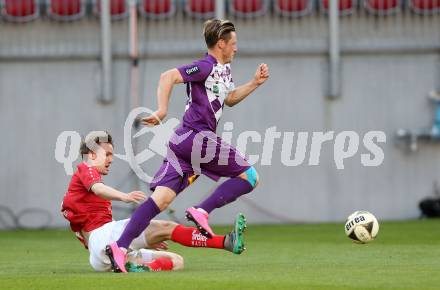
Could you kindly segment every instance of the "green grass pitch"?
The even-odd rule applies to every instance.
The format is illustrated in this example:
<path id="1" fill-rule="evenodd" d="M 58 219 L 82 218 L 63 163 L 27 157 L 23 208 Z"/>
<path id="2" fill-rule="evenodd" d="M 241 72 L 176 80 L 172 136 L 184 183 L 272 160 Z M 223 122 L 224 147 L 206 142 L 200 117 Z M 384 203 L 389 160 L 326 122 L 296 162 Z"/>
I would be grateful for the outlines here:
<path id="1" fill-rule="evenodd" d="M 19 231 L 0 231 L 0 289 L 73 289 L 77 290 L 86 289 L 146 289 L 266 289 L 305 289 L 415 289 L 419 290 L 440 289 L 440 220 L 421 220 L 405 222 L 383 222 L 376 240 L 369 244 L 361 245 L 351 242 L 344 234 L 343 224 L 275 225 L 249 225 L 246 234 L 246 242 L 247 250 L 240 256 L 219 250 L 188 248 L 172 244 L 171 249 L 185 257 L 185 270 L 178 272 L 142 273 L 121 274 L 93 272 L 88 263 L 88 254 L 69 230 Z M 221 233 L 226 232 L 227 227 L 215 227 L 216 232 Z"/>

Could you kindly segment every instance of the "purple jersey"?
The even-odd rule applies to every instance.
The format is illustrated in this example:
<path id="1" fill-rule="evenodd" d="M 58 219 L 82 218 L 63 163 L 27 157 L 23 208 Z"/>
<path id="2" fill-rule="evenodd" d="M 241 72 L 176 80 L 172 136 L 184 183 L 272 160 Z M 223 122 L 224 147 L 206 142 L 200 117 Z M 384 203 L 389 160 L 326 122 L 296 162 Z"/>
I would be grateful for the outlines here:
<path id="1" fill-rule="evenodd" d="M 230 64 L 221 64 L 212 56 L 207 54 L 205 58 L 177 68 L 187 86 L 188 99 L 183 118 L 183 125 L 197 131 L 209 131 L 216 132 L 217 125 L 222 114 L 225 99 L 228 95 L 235 87 L 232 78 Z"/>
<path id="2" fill-rule="evenodd" d="M 247 170 L 250 166 L 246 159 L 232 146 L 228 144 L 215 134 L 217 126 L 223 110 L 224 100 L 234 88 L 229 64 L 219 64 L 213 56 L 207 54 L 205 58 L 177 68 L 187 86 L 188 99 L 183 120 L 183 126 L 177 128 L 169 144 L 166 158 L 150 185 L 150 189 L 154 191 L 157 186 L 164 186 L 172 189 L 178 194 L 193 182 L 199 174 L 203 174 L 216 181 L 223 177 L 236 177 Z M 198 164 L 193 164 L 193 161 L 197 162 L 197 157 L 193 160 L 194 143 L 200 145 L 200 158 L 203 152 L 216 152 L 212 160 Z M 200 134 L 207 137 L 199 140 Z M 178 141 L 181 136 L 186 136 L 182 141 Z M 214 132 L 212 136 L 204 131 Z"/>

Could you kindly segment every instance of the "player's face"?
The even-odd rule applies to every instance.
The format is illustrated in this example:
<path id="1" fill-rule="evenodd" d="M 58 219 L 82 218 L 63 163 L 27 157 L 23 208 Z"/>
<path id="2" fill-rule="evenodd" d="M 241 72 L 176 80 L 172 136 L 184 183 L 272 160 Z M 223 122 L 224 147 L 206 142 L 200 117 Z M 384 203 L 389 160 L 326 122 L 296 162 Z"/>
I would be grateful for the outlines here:
<path id="1" fill-rule="evenodd" d="M 225 41 L 222 48 L 223 58 L 225 63 L 231 63 L 235 54 L 237 51 L 237 39 L 236 32 L 231 32 L 231 37 L 226 43 Z"/>
<path id="2" fill-rule="evenodd" d="M 100 146 L 96 153 L 93 154 L 94 159 L 92 158 L 93 160 L 92 165 L 97 169 L 99 173 L 103 175 L 107 175 L 109 172 L 109 168 L 112 162 L 113 156 L 113 146 L 109 143 L 99 143 Z"/>

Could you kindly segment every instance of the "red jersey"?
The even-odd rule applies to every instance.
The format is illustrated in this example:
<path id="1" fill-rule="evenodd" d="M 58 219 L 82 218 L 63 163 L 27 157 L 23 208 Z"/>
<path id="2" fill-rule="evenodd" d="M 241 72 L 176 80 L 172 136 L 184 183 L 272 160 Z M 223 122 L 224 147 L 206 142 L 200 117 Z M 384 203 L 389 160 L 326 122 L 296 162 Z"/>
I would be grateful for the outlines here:
<path id="1" fill-rule="evenodd" d="M 111 202 L 97 195 L 90 190 L 93 184 L 102 182 L 101 176 L 97 169 L 84 162 L 82 162 L 77 166 L 78 170 L 73 175 L 69 185 L 68 190 L 64 197 L 61 210 L 64 217 L 70 222 L 70 226 L 73 231 L 79 234 L 81 230 L 88 232 L 100 227 L 105 224 L 112 221 L 112 211 Z"/>

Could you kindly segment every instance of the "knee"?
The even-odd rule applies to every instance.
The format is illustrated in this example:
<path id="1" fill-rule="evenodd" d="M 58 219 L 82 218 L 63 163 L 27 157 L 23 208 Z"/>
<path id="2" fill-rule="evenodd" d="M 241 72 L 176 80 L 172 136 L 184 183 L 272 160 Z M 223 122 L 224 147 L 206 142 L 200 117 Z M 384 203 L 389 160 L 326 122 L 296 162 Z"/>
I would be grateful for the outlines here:
<path id="1" fill-rule="evenodd" d="M 160 220 L 151 220 L 149 225 L 148 228 L 152 231 L 156 232 L 157 231 L 170 231 L 174 229 L 178 224 L 172 221 Z"/>
<path id="2" fill-rule="evenodd" d="M 161 211 L 165 210 L 169 206 L 172 201 L 172 199 L 170 199 L 166 196 L 160 196 L 157 198 L 153 198 L 153 199 L 157 206 L 160 210 Z"/>
<path id="3" fill-rule="evenodd" d="M 172 221 L 162 220 L 152 220 L 150 224 L 154 225 L 157 230 L 164 229 L 168 229 L 166 230 L 173 229 L 178 225 L 178 224 Z"/>
<path id="4" fill-rule="evenodd" d="M 158 220 L 152 220 L 147 228 L 145 232 L 145 238 L 148 245 L 150 245 L 158 243 L 166 240 L 170 240 L 172 235 L 172 233 L 175 228 L 178 224 L 174 222 L 170 221 Z"/>
<path id="5" fill-rule="evenodd" d="M 162 220 L 158 221 L 155 222 L 158 222 L 157 229 L 158 232 L 160 233 L 164 240 L 170 240 L 172 235 L 172 233 L 178 224 L 174 222 L 170 221 L 167 221 Z"/>
<path id="6" fill-rule="evenodd" d="M 249 168 L 239 176 L 240 178 L 244 179 L 249 182 L 253 189 L 254 189 L 258 186 L 259 182 L 259 176 L 257 172 L 253 166 L 252 166 Z"/>
<path id="7" fill-rule="evenodd" d="M 170 231 L 174 230 L 174 229 L 178 224 L 176 222 L 170 221 L 162 221 L 163 225 L 163 226 L 166 230 Z"/>
<path id="8" fill-rule="evenodd" d="M 164 187 L 160 187 L 158 186 L 155 191 L 151 196 L 151 197 L 154 201 L 159 209 L 162 211 L 168 207 L 169 205 L 174 199 L 176 195 L 175 192 L 170 189 Z"/>

